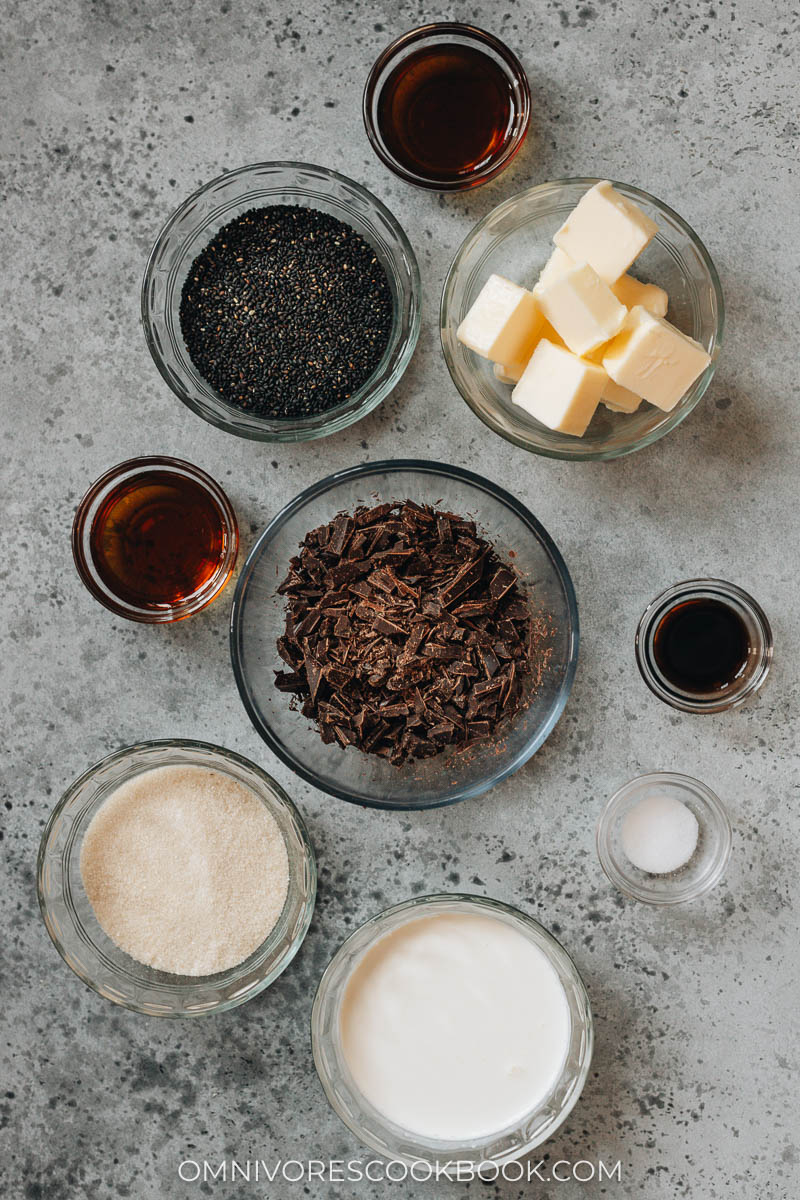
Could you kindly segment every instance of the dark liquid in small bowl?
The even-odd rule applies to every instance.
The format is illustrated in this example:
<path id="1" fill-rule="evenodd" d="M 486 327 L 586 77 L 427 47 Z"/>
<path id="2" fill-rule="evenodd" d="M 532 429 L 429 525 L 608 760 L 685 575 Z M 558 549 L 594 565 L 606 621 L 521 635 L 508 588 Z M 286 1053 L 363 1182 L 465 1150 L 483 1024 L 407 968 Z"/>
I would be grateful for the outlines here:
<path id="1" fill-rule="evenodd" d="M 377 107 L 378 124 L 387 149 L 401 166 L 415 174 L 444 181 L 471 174 L 498 154 L 505 145 L 514 116 L 514 94 L 508 76 L 494 59 L 476 47 L 455 43 L 423 47 L 402 59 L 390 74 L 382 88 Z"/>
<path id="2" fill-rule="evenodd" d="M 653 654 L 656 665 L 668 682 L 684 692 L 702 695 L 727 690 L 740 678 L 748 663 L 750 644 L 747 627 L 737 612 L 723 601 L 710 598 L 696 598 L 680 603 L 666 613 L 656 628 L 653 641 Z"/>
<path id="3" fill-rule="evenodd" d="M 222 515 L 212 496 L 196 480 L 164 470 L 153 470 L 122 482 L 108 494 L 93 520 L 90 533 L 91 556 L 98 574 L 108 588 L 123 602 L 143 607 L 179 604 L 198 593 L 211 581 L 223 562 L 226 550 L 226 530 Z"/>

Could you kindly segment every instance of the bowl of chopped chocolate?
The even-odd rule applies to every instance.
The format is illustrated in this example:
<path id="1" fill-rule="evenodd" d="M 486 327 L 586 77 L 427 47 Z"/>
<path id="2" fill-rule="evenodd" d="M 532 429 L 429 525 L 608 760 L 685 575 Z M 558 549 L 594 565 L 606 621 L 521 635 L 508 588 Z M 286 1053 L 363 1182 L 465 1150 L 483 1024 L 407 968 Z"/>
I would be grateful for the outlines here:
<path id="1" fill-rule="evenodd" d="M 318 165 L 293 162 L 265 162 L 224 173 L 187 198 L 166 222 L 151 251 L 142 283 L 141 312 L 146 341 L 159 372 L 177 397 L 191 410 L 226 432 L 261 441 L 293 442 L 319 438 L 345 428 L 375 408 L 396 385 L 413 355 L 420 327 L 420 279 L 414 252 L 402 228 L 382 202 L 353 180 Z"/>
<path id="2" fill-rule="evenodd" d="M 477 474 L 436 462 L 393 460 L 357 466 L 331 475 L 301 493 L 272 520 L 253 546 L 239 579 L 231 615 L 231 656 L 239 693 L 253 724 L 272 751 L 298 775 L 322 791 L 355 803 L 379 808 L 416 809 L 445 805 L 482 794 L 521 767 L 547 739 L 566 705 L 576 669 L 579 636 L 576 596 L 564 559 L 545 529 L 515 497 Z"/>

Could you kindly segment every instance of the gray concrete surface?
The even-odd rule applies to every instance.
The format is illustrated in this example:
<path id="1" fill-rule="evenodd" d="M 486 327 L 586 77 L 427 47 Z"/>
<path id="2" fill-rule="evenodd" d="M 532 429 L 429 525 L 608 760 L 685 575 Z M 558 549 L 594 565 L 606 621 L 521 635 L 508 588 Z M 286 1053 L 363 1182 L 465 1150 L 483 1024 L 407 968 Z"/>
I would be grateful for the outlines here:
<path id="1" fill-rule="evenodd" d="M 448 11 L 503 35 L 522 57 L 535 95 L 533 134 L 510 171 L 474 194 L 443 198 L 401 185 L 372 155 L 360 124 L 360 93 L 369 63 L 392 35 L 444 11 L 416 4 L 135 0 L 10 0 L 3 15 L 3 423 L 3 836 L 2 1195 L 35 1199 L 212 1195 L 439 1196 L 677 1197 L 778 1200 L 798 1195 L 797 864 L 798 860 L 797 303 L 798 12 L 795 5 L 747 0 L 612 1 L 457 4 Z M 91 601 L 72 568 L 68 534 L 75 504 L 89 482 L 114 461 L 151 451 L 191 458 L 225 483 L 240 516 L 245 546 L 288 497 L 336 467 L 409 453 L 455 461 L 510 487 L 535 511 L 562 548 L 579 592 L 584 645 L 573 697 L 555 734 L 525 770 L 479 801 L 411 817 L 362 811 L 327 798 L 292 778 L 252 732 L 237 696 L 228 659 L 226 626 L 232 591 L 200 616 L 173 628 L 142 628 L 116 619 Z M 328 1109 L 312 1067 L 307 1024 L 316 980 L 341 937 L 376 909 L 422 889 L 472 888 L 518 904 L 558 932 L 583 971 L 596 1013 L 598 1049 L 582 1101 L 544 1151 L 550 1159 L 621 1161 L 622 1181 L 605 1184 L 187 1184 L 176 1175 L 180 1161 L 370 1157 Z M 712 389 L 693 416 L 659 445 L 611 465 L 573 465 L 536 459 L 488 434 L 458 398 L 441 358 L 435 322 L 442 278 L 454 251 L 473 223 L 519 187 L 569 174 L 608 175 L 636 183 L 666 199 L 702 234 L 720 270 L 730 313 L 725 350 Z M 286 156 L 334 166 L 376 191 L 410 232 L 424 277 L 424 324 L 416 357 L 400 386 L 380 410 L 342 435 L 314 444 L 275 449 L 223 435 L 181 408 L 153 369 L 138 323 L 138 288 L 148 248 L 165 217 L 183 196 L 226 167 Z M 135 740 L 173 735 L 206 738 L 246 753 L 274 773 L 306 813 L 322 867 L 318 911 L 300 957 L 273 988 L 246 1007 L 217 1019 L 184 1024 L 150 1021 L 105 1004 L 64 968 L 39 919 L 34 888 L 35 851 L 48 811 L 73 777 L 112 749 Z M 653 699 L 636 674 L 631 641 L 640 609 L 665 584 L 704 572 L 730 578 L 756 593 L 775 625 L 775 670 L 760 699 L 737 713 L 702 719 L 677 715 Z M 593 826 L 607 795 L 636 772 L 661 768 L 693 773 L 716 788 L 730 809 L 736 836 L 728 878 L 709 898 L 683 911 L 655 912 L 619 899 L 595 860 Z"/>

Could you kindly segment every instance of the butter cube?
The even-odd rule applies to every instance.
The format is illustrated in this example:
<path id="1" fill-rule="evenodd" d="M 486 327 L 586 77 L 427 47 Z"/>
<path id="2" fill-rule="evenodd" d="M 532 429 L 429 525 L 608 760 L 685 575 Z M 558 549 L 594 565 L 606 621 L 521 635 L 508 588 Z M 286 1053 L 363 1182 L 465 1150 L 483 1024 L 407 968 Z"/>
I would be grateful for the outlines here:
<path id="1" fill-rule="evenodd" d="M 554 243 L 576 262 L 588 262 L 606 283 L 615 283 L 652 239 L 659 228 L 639 207 L 616 191 L 609 181 L 601 181 L 588 190 L 553 238 Z"/>
<path id="2" fill-rule="evenodd" d="M 586 262 L 571 267 L 545 284 L 537 283 L 534 294 L 542 313 L 574 354 L 583 355 L 615 336 L 625 321 L 627 310 L 616 298 L 610 288 Z"/>
<path id="3" fill-rule="evenodd" d="M 576 264 L 564 251 L 557 247 L 553 251 L 538 277 L 537 285 L 545 285 L 560 277 Z"/>
<path id="4" fill-rule="evenodd" d="M 518 363 L 504 364 L 495 363 L 493 368 L 496 378 L 502 382 L 509 383 L 514 383 L 518 382 L 529 360 L 529 355 L 526 360 Z M 543 318 L 539 333 L 536 339 L 536 345 L 543 338 L 565 349 L 565 344 L 550 324 Z M 595 352 L 598 356 L 595 361 L 600 362 L 604 351 L 604 345 Z"/>
<path id="5" fill-rule="evenodd" d="M 512 394 L 512 401 L 551 429 L 575 436 L 582 436 L 589 424 L 600 400 L 607 377 L 603 369 L 542 338 L 537 346 Z"/>
<path id="6" fill-rule="evenodd" d="M 495 362 L 504 363 L 526 362 L 532 352 L 543 323 L 543 317 L 531 292 L 497 274 L 493 274 L 489 278 L 458 328 L 456 336 L 461 342 L 480 355 Z"/>
<path id="7" fill-rule="evenodd" d="M 669 301 L 667 292 L 657 285 L 644 283 L 626 273 L 609 286 L 619 302 L 627 308 L 640 304 L 656 316 L 662 317 L 666 315 Z M 538 287 L 544 286 L 566 274 L 569 269 L 577 264 L 560 248 L 556 247 L 540 273 L 537 283 L 533 290 L 535 296 Z"/>
<path id="8" fill-rule="evenodd" d="M 703 372 L 712 360 L 701 345 L 678 330 L 665 320 L 654 316 L 641 306 L 635 306 L 629 313 L 623 328 L 606 349 L 602 362 L 607 373 L 619 385 L 630 390 L 666 412 L 672 410 L 691 385 Z"/>
<path id="9" fill-rule="evenodd" d="M 667 292 L 657 285 L 644 283 L 626 273 L 610 286 L 612 291 L 621 304 L 628 308 L 640 304 L 656 316 L 662 317 L 666 315 L 669 301 Z M 563 276 L 575 263 L 564 251 L 556 247 L 541 272 L 534 292 L 535 296 L 537 288 Z"/>
<path id="10" fill-rule="evenodd" d="M 642 402 L 642 397 L 621 386 L 608 376 L 601 398 L 601 403 L 611 411 L 616 412 L 631 413 L 637 410 Z"/>
<path id="11" fill-rule="evenodd" d="M 627 274 L 611 285 L 611 290 L 620 302 L 628 309 L 640 304 L 657 318 L 666 316 L 669 300 L 667 292 L 662 288 L 654 284 L 646 284 Z"/>
<path id="12" fill-rule="evenodd" d="M 566 344 L 553 327 L 544 317 L 540 335 L 537 341 L 537 345 L 539 340 L 545 339 L 562 348 L 567 348 Z"/>

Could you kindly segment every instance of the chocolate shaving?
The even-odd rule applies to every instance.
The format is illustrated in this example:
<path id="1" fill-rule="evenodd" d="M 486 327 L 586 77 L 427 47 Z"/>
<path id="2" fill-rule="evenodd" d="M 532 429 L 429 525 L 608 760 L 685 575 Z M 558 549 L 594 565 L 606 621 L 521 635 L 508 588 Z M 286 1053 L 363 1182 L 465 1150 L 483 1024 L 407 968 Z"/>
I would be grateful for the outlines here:
<path id="1" fill-rule="evenodd" d="M 525 677 L 532 671 L 533 621 L 516 576 L 468 519 L 408 500 L 339 514 L 332 522 L 308 533 L 278 590 L 288 603 L 284 633 L 278 640 L 278 653 L 290 670 L 274 672 L 277 689 L 294 694 L 302 713 L 317 723 L 322 741 L 382 756 L 396 765 L 440 754 L 449 744 L 464 749 L 494 733 L 498 723 L 519 710 Z"/>
<path id="2" fill-rule="evenodd" d="M 337 517 L 333 523 L 329 540 L 327 542 L 327 547 L 333 554 L 341 555 L 353 530 L 353 523 L 351 519 L 342 513 Z"/>

